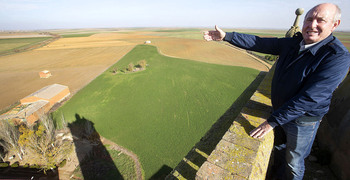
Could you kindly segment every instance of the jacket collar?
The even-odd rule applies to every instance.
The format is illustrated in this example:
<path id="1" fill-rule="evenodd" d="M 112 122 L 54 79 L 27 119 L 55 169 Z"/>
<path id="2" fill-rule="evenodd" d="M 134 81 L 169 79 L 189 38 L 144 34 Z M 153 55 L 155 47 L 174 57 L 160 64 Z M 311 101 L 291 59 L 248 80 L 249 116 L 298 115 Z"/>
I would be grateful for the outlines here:
<path id="1" fill-rule="evenodd" d="M 330 34 L 329 36 L 320 42 L 313 46 L 309 48 L 310 54 L 311 52 L 314 56 L 316 54 L 319 49 L 333 40 L 334 38 L 333 34 Z"/>

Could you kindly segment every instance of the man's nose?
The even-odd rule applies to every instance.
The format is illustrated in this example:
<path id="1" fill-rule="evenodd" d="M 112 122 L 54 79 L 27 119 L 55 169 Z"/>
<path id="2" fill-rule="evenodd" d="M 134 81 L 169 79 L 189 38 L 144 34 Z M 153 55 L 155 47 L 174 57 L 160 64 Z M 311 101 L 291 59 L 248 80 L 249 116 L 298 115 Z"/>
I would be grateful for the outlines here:
<path id="1" fill-rule="evenodd" d="M 317 20 L 315 19 L 313 20 L 312 20 L 310 25 L 312 29 L 313 28 L 316 28 L 318 24 Z"/>

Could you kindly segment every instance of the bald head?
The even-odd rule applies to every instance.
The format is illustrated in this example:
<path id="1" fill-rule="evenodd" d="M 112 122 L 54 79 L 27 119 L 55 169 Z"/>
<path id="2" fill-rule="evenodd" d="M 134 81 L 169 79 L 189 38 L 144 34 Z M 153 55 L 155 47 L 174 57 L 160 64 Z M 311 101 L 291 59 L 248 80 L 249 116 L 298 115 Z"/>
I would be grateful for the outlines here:
<path id="1" fill-rule="evenodd" d="M 340 20 L 341 16 L 341 9 L 336 4 L 328 3 L 323 3 L 318 5 L 317 5 L 308 11 L 305 17 L 307 17 L 307 15 L 311 12 L 312 12 L 316 9 L 326 9 L 335 13 L 333 14 L 332 18 L 333 22 Z"/>
<path id="2" fill-rule="evenodd" d="M 341 17 L 340 9 L 337 5 L 329 3 L 324 3 L 316 6 L 309 10 L 305 17 L 302 30 L 303 37 L 306 44 L 310 44 L 315 43 L 321 41 L 326 38 L 339 26 L 340 22 L 340 15 Z"/>

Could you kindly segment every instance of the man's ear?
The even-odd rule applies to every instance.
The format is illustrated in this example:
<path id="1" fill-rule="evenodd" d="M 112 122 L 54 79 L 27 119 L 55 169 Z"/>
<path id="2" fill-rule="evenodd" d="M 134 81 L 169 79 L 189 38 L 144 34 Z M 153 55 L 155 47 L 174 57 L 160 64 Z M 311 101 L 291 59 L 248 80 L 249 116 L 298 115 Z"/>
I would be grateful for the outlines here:
<path id="1" fill-rule="evenodd" d="M 338 20 L 334 22 L 333 24 L 332 33 L 340 24 L 340 20 Z"/>

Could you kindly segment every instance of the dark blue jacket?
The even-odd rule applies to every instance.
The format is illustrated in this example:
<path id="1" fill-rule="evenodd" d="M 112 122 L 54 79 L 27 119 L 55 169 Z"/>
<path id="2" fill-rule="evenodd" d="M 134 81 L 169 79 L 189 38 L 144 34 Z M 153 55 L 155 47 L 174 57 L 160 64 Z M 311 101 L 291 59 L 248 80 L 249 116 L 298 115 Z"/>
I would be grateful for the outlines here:
<path id="1" fill-rule="evenodd" d="M 229 42 L 234 45 L 244 49 L 260 52 L 268 54 L 279 55 L 272 82 L 271 95 L 271 99 L 274 111 L 267 121 L 273 126 L 284 124 L 299 117 L 308 116 L 322 117 L 328 112 L 332 94 L 337 87 L 345 77 L 348 72 L 350 64 L 350 55 L 348 51 L 337 38 L 331 35 L 322 41 L 299 54 L 300 44 L 303 36 L 299 33 L 292 38 L 261 38 L 257 36 L 250 35 L 233 32 L 234 33 L 227 33 L 224 40 Z"/>

